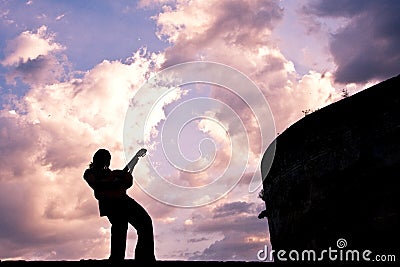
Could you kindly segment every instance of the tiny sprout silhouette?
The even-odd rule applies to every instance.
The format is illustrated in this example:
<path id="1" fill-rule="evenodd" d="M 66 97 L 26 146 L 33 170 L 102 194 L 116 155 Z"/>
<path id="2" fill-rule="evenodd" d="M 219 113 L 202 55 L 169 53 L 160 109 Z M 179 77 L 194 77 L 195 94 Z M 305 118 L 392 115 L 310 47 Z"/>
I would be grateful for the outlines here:
<path id="1" fill-rule="evenodd" d="M 89 168 L 84 171 L 84 178 L 89 185 L 94 191 L 94 197 L 98 200 L 100 216 L 107 216 L 111 224 L 111 250 L 110 261 L 115 262 L 122 262 L 125 257 L 127 231 L 129 222 L 136 230 L 138 238 L 135 251 L 135 259 L 139 261 L 155 261 L 153 227 L 151 218 L 144 208 L 133 199 L 126 194 L 126 190 L 133 185 L 133 181 L 132 172 L 140 157 L 144 156 L 148 150 L 141 148 L 123 170 L 109 170 L 111 155 L 109 151 L 105 149 L 100 149 L 94 154 L 92 163 L 90 163 Z"/>

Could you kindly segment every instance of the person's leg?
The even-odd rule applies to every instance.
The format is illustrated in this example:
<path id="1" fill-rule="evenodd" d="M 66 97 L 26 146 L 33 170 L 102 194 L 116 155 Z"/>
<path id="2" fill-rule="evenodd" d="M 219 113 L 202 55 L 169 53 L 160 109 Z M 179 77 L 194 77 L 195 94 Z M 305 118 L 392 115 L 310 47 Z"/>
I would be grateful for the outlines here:
<path id="1" fill-rule="evenodd" d="M 111 228 L 111 249 L 110 260 L 114 262 L 119 262 L 123 261 L 125 257 L 126 243 L 127 232 L 128 226 L 128 222 L 126 216 L 122 214 L 115 214 L 108 216 L 108 217 L 112 225 Z"/>
<path id="2" fill-rule="evenodd" d="M 136 229 L 138 238 L 135 251 L 135 259 L 141 261 L 155 261 L 154 248 L 154 244 L 153 227 L 151 218 L 144 208 L 138 203 L 134 200 L 130 198 L 127 198 L 127 203 L 128 220 L 131 225 Z"/>

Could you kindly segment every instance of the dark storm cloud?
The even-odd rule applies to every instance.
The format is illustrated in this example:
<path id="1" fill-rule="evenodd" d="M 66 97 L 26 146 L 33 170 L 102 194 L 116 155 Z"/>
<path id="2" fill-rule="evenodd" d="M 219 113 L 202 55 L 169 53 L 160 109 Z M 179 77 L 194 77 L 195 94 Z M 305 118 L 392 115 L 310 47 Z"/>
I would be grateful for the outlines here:
<path id="1" fill-rule="evenodd" d="M 257 261 L 257 251 L 263 248 L 265 244 L 265 241 L 245 242 L 246 236 L 238 232 L 237 235 L 230 235 L 226 236 L 221 240 L 219 240 L 213 243 L 201 253 L 195 253 L 189 257 L 189 260 L 195 260 L 193 261 L 204 260 L 217 259 L 225 261 Z"/>
<path id="2" fill-rule="evenodd" d="M 383 79 L 391 77 L 400 73 L 400 36 L 399 32 L 400 22 L 400 16 L 397 14 L 400 9 L 400 1 L 392 0 L 340 0 L 336 1 L 326 0 L 313 1 L 304 8 L 305 13 L 314 15 L 319 17 L 342 18 L 349 19 L 349 23 L 331 35 L 330 50 L 337 65 L 335 76 L 336 82 L 347 83 L 364 83 L 374 79 Z"/>
<path id="3" fill-rule="evenodd" d="M 48 232 L 44 233 L 39 231 L 37 219 L 41 217 L 35 216 L 35 208 L 33 203 L 31 202 L 34 197 L 33 190 L 28 182 L 24 184 L 13 182 L 9 182 L 7 183 L 1 183 L 0 194 L 0 210 L 1 214 L 0 219 L 0 259 L 2 258 L 17 257 L 26 252 L 31 247 L 36 247 L 37 249 L 49 247 L 49 243 L 55 246 L 61 243 L 62 244 L 67 238 L 57 234 Z"/>
<path id="4" fill-rule="evenodd" d="M 21 62 L 7 75 L 7 79 L 9 83 L 13 82 L 15 78 L 20 77 L 25 83 L 37 85 L 38 84 L 49 84 L 53 83 L 57 81 L 63 76 L 64 72 L 64 66 L 62 66 L 66 64 L 53 55 L 39 55 L 38 57 L 33 59 L 29 59 L 25 62 L 21 60 Z"/>
<path id="5" fill-rule="evenodd" d="M 206 241 L 210 239 L 203 237 L 199 238 L 192 238 L 187 241 L 190 243 L 195 243 L 203 241 Z"/>
<path id="6" fill-rule="evenodd" d="M 13 117 L 13 116 L 4 117 L 0 116 L 0 182 L 10 180 L 19 179 L 25 175 L 30 174 L 34 171 L 34 167 L 32 163 L 34 153 L 38 138 L 37 125 L 28 125 L 23 121 Z M 6 112 L 2 113 L 6 115 Z"/>
<path id="7" fill-rule="evenodd" d="M 4 238 L 8 238 L 12 236 L 19 240 L 21 240 L 25 234 L 22 230 L 24 222 L 24 214 L 27 214 L 29 211 L 28 203 L 24 202 L 24 197 L 26 197 L 26 193 L 23 186 L 16 186 L 13 184 L 2 184 L 2 186 L 0 189 L 0 210 L 2 214 L 0 217 L 0 243 Z"/>
<path id="8" fill-rule="evenodd" d="M 235 201 L 222 204 L 209 211 L 212 216 L 205 215 L 194 218 L 195 232 L 203 234 L 205 236 L 218 233 L 223 234 L 223 238 L 215 241 L 200 253 L 192 253 L 189 258 L 191 260 L 207 260 L 216 259 L 230 261 L 234 260 L 249 261 L 257 260 L 256 256 L 257 251 L 263 248 L 265 244 L 269 244 L 269 234 L 267 222 L 257 218 L 258 212 L 263 208 L 263 204 L 258 205 L 254 203 L 250 203 L 242 201 Z"/>
<path id="9" fill-rule="evenodd" d="M 247 234 L 259 232 L 260 226 L 266 224 L 257 218 L 258 213 L 262 210 L 264 204 L 257 205 L 254 203 L 249 203 L 241 201 L 236 202 L 225 203 L 216 207 L 210 211 L 210 216 L 200 216 L 193 219 L 194 223 L 196 226 L 195 230 L 198 232 L 208 233 L 217 232 L 226 233 L 234 231 L 238 231 Z"/>
<path id="10" fill-rule="evenodd" d="M 227 218 L 221 218 L 223 217 L 217 219 L 207 220 L 198 225 L 196 229 L 199 232 L 209 233 L 216 232 L 220 232 L 225 234 L 234 232 L 236 231 L 245 234 L 259 233 L 260 227 L 266 227 L 266 223 L 263 221 L 258 219 L 257 216 L 259 214 L 255 214 L 251 216 L 250 215 L 246 216 L 234 216 Z M 267 229 L 264 230 L 267 232 Z"/>
<path id="11" fill-rule="evenodd" d="M 214 218 L 227 217 L 227 216 L 236 215 L 244 213 L 253 213 L 254 215 L 254 208 L 255 204 L 253 203 L 248 203 L 240 201 L 235 202 L 227 203 L 226 203 L 220 206 L 217 206 L 214 210 Z"/>

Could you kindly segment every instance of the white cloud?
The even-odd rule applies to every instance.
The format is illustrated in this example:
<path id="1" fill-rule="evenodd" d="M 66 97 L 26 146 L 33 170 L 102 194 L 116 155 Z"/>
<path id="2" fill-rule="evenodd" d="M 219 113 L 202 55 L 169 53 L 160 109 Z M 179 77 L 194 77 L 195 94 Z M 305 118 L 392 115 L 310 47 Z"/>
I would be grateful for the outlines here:
<path id="1" fill-rule="evenodd" d="M 180 88 L 176 88 L 169 91 L 168 90 L 168 94 L 162 96 L 152 107 L 151 113 L 148 116 L 146 120 L 145 138 L 145 142 L 150 143 L 151 139 L 157 137 L 159 133 L 158 128 L 160 122 L 166 119 L 166 117 L 164 109 L 167 105 L 172 103 L 178 100 L 188 92 Z M 152 94 L 156 94 L 158 97 L 162 91 L 156 91 L 156 87 L 154 92 L 146 92 L 150 99 L 153 99 Z"/>
<path id="2" fill-rule="evenodd" d="M 6 79 L 7 83 L 15 85 L 15 79 L 20 76 L 26 84 L 35 85 L 40 85 L 56 83 L 66 75 L 65 70 L 70 67 L 67 59 L 65 55 L 61 53 L 66 48 L 53 40 L 55 35 L 48 32 L 46 26 L 41 26 L 36 32 L 26 31 L 20 34 L 19 36 L 12 40 L 8 41 L 5 50 L 5 57 L 0 63 L 10 69 L 9 73 L 6 74 Z"/>
<path id="3" fill-rule="evenodd" d="M 323 75 L 313 72 L 302 77 L 298 77 L 292 62 L 286 59 L 274 42 L 270 35 L 276 25 L 282 17 L 282 11 L 275 1 L 243 1 L 239 2 L 223 1 L 193 1 L 189 4 L 184 1 L 178 1 L 175 8 L 166 8 L 156 17 L 159 28 L 159 33 L 174 44 L 165 51 L 166 66 L 185 61 L 202 59 L 220 62 L 236 68 L 247 75 L 260 87 L 271 106 L 277 125 L 278 133 L 300 118 L 302 114 L 299 108 L 316 109 L 338 100 L 338 94 L 333 87 L 333 80 L 327 74 L 324 80 L 317 77 Z M 221 93 L 215 92 L 214 97 L 223 98 L 225 103 L 238 103 Z M 192 14 L 203 14 L 198 19 Z M 312 99 L 307 99 L 310 94 Z M 240 108 L 244 113 L 244 107 Z M 314 78 L 314 82 L 309 81 Z"/>
<path id="4" fill-rule="evenodd" d="M 175 0 L 140 0 L 137 6 L 140 8 L 144 8 L 155 7 L 162 6 L 166 4 L 171 4 L 175 2 Z"/>
<path id="5" fill-rule="evenodd" d="M 58 15 L 55 20 L 58 21 L 64 18 L 65 16 L 65 14 L 60 14 L 62 15 Z"/>
<path id="6" fill-rule="evenodd" d="M 20 64 L 25 63 L 29 60 L 33 60 L 41 56 L 45 56 L 53 52 L 60 51 L 66 48 L 58 43 L 54 42 L 54 35 L 47 33 L 47 27 L 43 25 L 36 32 L 28 31 L 23 32 L 19 36 L 14 39 L 7 42 L 7 46 L 5 51 L 6 57 L 1 62 L 2 65 L 7 66 L 11 66 Z"/>

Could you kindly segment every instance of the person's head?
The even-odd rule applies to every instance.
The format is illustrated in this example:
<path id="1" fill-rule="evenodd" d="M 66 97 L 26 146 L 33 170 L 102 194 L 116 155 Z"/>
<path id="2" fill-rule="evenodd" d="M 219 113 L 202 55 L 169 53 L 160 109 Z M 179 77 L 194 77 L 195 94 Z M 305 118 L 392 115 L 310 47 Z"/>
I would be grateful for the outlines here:
<path id="1" fill-rule="evenodd" d="M 92 163 L 90 164 L 90 168 L 102 169 L 107 168 L 110 166 L 111 156 L 110 152 L 108 150 L 104 149 L 100 149 L 94 154 Z"/>

